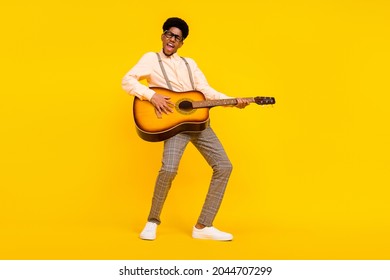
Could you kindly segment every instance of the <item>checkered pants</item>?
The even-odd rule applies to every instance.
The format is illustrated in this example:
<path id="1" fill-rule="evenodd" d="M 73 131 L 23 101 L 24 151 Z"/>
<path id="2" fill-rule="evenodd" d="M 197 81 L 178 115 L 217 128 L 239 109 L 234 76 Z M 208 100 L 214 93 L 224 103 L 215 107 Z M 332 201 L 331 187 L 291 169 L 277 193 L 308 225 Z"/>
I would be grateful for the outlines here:
<path id="1" fill-rule="evenodd" d="M 164 149 L 162 162 L 162 166 L 159 172 L 155 186 L 150 213 L 149 214 L 148 221 L 161 224 L 160 216 L 162 209 L 173 180 L 176 176 L 179 164 L 186 146 L 191 141 L 213 169 L 213 173 L 209 188 L 202 210 L 198 219 L 198 223 L 208 226 L 212 226 L 215 217 L 220 207 L 229 178 L 232 171 L 232 165 L 226 154 L 220 142 L 211 127 L 208 127 L 201 132 L 191 133 L 181 133 L 169 139 L 164 142 Z"/>

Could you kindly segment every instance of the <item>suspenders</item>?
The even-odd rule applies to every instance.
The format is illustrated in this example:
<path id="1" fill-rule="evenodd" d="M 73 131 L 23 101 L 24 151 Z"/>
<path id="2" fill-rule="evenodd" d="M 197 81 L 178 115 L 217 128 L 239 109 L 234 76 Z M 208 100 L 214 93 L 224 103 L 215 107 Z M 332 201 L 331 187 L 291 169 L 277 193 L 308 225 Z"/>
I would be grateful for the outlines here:
<path id="1" fill-rule="evenodd" d="M 160 56 L 159 53 L 156 53 L 162 72 L 166 81 L 167 85 L 170 90 L 173 90 L 170 82 L 169 81 L 164 67 Z M 189 76 L 193 90 L 195 90 L 194 82 L 193 79 L 191 70 L 189 65 L 187 61 L 184 57 L 181 57 L 185 63 L 189 74 Z"/>
<path id="2" fill-rule="evenodd" d="M 190 80 L 193 90 L 195 90 L 194 82 L 193 79 L 191 70 L 189 65 L 187 61 L 184 57 L 181 57 L 185 63 L 188 70 Z"/>

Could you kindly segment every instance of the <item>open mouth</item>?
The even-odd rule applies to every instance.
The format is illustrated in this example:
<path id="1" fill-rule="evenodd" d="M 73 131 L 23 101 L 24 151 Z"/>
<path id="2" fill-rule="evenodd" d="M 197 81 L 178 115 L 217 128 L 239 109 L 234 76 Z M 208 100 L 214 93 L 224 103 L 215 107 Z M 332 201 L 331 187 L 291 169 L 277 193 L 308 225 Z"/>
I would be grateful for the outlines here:
<path id="1" fill-rule="evenodd" d="M 168 50 L 173 50 L 175 48 L 174 44 L 170 43 L 169 43 L 166 45 Z"/>

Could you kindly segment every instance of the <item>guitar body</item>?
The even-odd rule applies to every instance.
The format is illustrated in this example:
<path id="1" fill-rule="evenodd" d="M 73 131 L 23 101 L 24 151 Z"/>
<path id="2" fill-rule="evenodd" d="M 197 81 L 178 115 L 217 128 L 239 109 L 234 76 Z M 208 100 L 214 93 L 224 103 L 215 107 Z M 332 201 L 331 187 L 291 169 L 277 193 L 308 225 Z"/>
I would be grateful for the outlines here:
<path id="1" fill-rule="evenodd" d="M 154 107 L 149 101 L 134 98 L 133 111 L 134 119 L 138 135 L 144 140 L 152 142 L 163 141 L 181 132 L 198 132 L 203 130 L 207 127 L 209 120 L 209 108 L 205 108 L 193 109 L 191 105 L 191 101 L 204 101 L 205 97 L 202 93 L 197 91 L 175 92 L 162 88 L 151 88 L 157 93 L 170 97 L 170 101 L 176 106 L 172 107 L 173 112 L 168 114 L 162 114 L 162 118 L 157 118 Z"/>

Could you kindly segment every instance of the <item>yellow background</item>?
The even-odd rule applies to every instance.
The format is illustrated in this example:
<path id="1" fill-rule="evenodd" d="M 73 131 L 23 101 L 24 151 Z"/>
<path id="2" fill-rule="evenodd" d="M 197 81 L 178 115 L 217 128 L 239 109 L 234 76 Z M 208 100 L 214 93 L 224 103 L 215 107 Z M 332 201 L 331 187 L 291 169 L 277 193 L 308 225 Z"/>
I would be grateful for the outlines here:
<path id="1" fill-rule="evenodd" d="M 210 1 L 82 1 L 2 1 L 0 8 L 1 43 L 0 124 L 0 259 L 390 259 L 390 206 L 389 202 L 390 132 L 389 127 L 390 3 L 384 0 Z M 146 51 L 159 51 L 162 22 L 170 16 L 180 16 L 190 24 L 190 34 L 179 53 L 195 59 L 213 87 L 231 96 L 275 96 L 278 104 L 272 107 L 249 106 L 246 110 L 215 108 L 211 110 L 213 125 L 235 166 L 221 210 L 214 225 L 233 233 L 236 240 L 227 243 L 193 240 L 190 235 L 204 199 L 211 172 L 205 161 L 191 145 L 187 149 L 163 212 L 156 242 L 141 241 L 138 237 L 148 214 L 154 181 L 160 165 L 162 143 L 146 143 L 136 136 L 132 116 L 132 98 L 121 89 L 121 79 Z"/>

